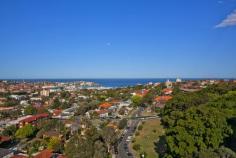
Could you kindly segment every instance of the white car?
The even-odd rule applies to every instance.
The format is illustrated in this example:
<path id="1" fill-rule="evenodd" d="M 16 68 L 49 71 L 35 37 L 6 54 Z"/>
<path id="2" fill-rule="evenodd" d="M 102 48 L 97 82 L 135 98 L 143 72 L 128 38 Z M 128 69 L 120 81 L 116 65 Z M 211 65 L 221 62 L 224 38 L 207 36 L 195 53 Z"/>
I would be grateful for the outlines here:
<path id="1" fill-rule="evenodd" d="M 132 140 L 128 139 L 127 138 L 126 142 L 130 142 Z"/>

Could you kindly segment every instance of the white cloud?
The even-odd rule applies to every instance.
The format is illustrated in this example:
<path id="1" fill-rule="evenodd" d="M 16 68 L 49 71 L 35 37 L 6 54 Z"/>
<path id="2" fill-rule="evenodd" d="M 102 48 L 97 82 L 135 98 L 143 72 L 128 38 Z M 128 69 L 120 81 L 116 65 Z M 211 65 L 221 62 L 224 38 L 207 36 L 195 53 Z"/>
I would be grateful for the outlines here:
<path id="1" fill-rule="evenodd" d="M 236 25 L 236 10 L 235 10 L 225 18 L 222 22 L 215 26 L 216 28 L 220 28 L 225 27 L 232 26 Z"/>

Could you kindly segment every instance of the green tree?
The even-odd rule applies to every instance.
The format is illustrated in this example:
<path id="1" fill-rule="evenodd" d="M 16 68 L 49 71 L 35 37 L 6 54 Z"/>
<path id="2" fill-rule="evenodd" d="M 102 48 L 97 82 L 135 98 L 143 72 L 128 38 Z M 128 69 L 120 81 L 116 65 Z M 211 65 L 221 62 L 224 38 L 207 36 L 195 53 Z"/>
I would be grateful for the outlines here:
<path id="1" fill-rule="evenodd" d="M 79 157 L 88 158 L 98 158 L 102 157 L 106 158 L 108 157 L 108 153 L 106 147 L 106 145 L 102 136 L 101 135 L 101 134 L 96 128 L 91 125 L 87 129 L 84 135 L 82 136 L 78 134 L 75 135 L 71 137 L 65 147 L 65 153 L 68 158 L 75 158 Z"/>
<path id="2" fill-rule="evenodd" d="M 119 121 L 118 128 L 120 129 L 124 129 L 127 125 L 127 119 L 123 119 Z"/>
<path id="3" fill-rule="evenodd" d="M 165 140 L 167 147 L 166 157 L 210 157 L 217 157 L 215 158 L 233 157 L 234 152 L 226 148 L 222 148 L 222 145 L 226 144 L 228 148 L 231 144 L 226 141 L 230 140 L 234 140 L 233 130 L 235 125 L 234 119 L 236 115 L 236 90 L 235 92 L 236 84 L 234 83 L 223 83 L 225 84 L 214 85 L 202 90 L 202 91 L 191 93 L 186 94 L 181 92 L 174 94 L 174 98 L 169 102 L 167 104 L 162 112 L 162 121 L 166 128 Z"/>
<path id="4" fill-rule="evenodd" d="M 26 125 L 23 127 L 18 129 L 15 134 L 16 138 L 22 139 L 25 138 L 30 137 L 34 135 L 36 131 L 36 128 L 33 126 L 29 124 L 27 125 Z"/>
<path id="5" fill-rule="evenodd" d="M 140 106 L 142 103 L 142 97 L 137 95 L 134 95 L 131 99 L 134 106 Z"/>
<path id="6" fill-rule="evenodd" d="M 54 137 L 50 138 L 50 139 L 47 145 L 48 149 L 51 149 L 55 152 L 61 152 L 62 151 L 62 147 L 61 140 L 57 137 Z"/>
<path id="7" fill-rule="evenodd" d="M 95 148 L 94 154 L 94 158 L 107 158 L 108 156 L 107 150 L 105 145 L 104 142 L 103 142 L 100 140 L 99 140 L 95 142 L 94 145 L 94 150 Z"/>
<path id="8" fill-rule="evenodd" d="M 110 149 L 112 145 L 116 142 L 117 138 L 117 136 L 114 129 L 110 127 L 105 127 L 105 129 L 103 131 L 103 136 L 107 146 L 108 150 L 109 153 L 110 151 Z"/>
<path id="9" fill-rule="evenodd" d="M 153 99 L 155 95 L 153 91 L 150 91 L 149 93 L 144 96 L 142 100 L 143 102 L 144 103 L 148 105 L 151 105 L 153 103 Z"/>
<path id="10" fill-rule="evenodd" d="M 37 113 L 37 109 L 31 105 L 27 106 L 24 110 L 24 114 L 27 115 L 33 115 Z"/>
<path id="11" fill-rule="evenodd" d="M 61 105 L 61 103 L 59 99 L 57 98 L 56 98 L 51 106 L 51 108 L 56 109 L 60 107 Z"/>
<path id="12" fill-rule="evenodd" d="M 171 155 L 175 155 L 177 157 L 185 157 L 194 153 L 194 152 L 207 150 L 208 149 L 218 149 L 223 142 L 225 138 L 232 134 L 232 129 L 228 126 L 227 121 L 223 114 L 216 109 L 204 106 L 202 107 L 193 107 L 183 113 L 182 117 L 176 121 L 176 125 L 167 129 L 166 132 L 167 145 L 168 145 Z"/>
<path id="13" fill-rule="evenodd" d="M 138 127 L 138 130 L 142 130 L 143 128 L 142 124 L 141 126 L 140 124 Z"/>
<path id="14" fill-rule="evenodd" d="M 7 127 L 3 130 L 2 135 L 9 136 L 15 136 L 16 130 L 17 132 L 17 127 L 14 125 L 12 125 Z"/>

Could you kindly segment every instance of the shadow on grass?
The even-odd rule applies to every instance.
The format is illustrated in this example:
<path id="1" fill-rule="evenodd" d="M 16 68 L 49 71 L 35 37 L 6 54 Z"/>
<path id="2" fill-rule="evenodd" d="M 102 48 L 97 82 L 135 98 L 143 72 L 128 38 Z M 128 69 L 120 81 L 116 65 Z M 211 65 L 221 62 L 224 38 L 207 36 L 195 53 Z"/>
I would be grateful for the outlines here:
<path id="1" fill-rule="evenodd" d="M 165 136 L 160 136 L 159 141 L 158 141 L 154 143 L 155 147 L 155 151 L 159 154 L 159 157 L 163 157 L 167 150 L 166 141 Z"/>

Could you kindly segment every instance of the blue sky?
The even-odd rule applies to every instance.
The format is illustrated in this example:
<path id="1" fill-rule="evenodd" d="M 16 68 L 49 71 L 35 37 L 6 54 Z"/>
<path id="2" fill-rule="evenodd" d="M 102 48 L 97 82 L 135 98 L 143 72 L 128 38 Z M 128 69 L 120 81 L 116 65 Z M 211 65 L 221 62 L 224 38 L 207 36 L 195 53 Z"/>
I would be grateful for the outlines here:
<path id="1" fill-rule="evenodd" d="M 0 0 L 0 78 L 127 78 L 186 77 L 236 77 L 236 0 L 161 0 L 61 0 Z"/>

